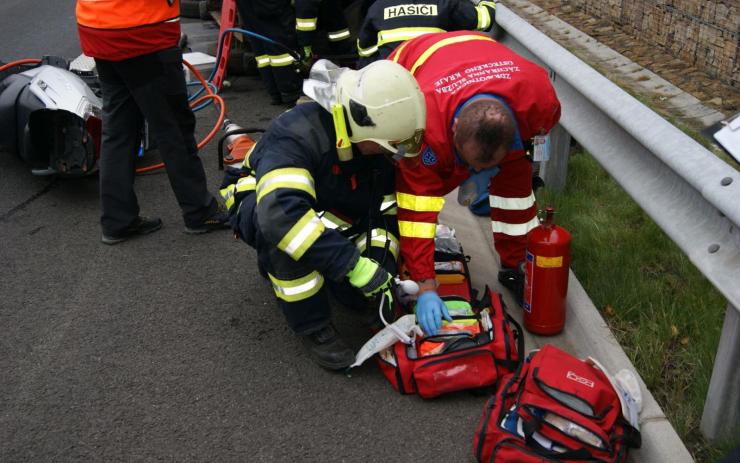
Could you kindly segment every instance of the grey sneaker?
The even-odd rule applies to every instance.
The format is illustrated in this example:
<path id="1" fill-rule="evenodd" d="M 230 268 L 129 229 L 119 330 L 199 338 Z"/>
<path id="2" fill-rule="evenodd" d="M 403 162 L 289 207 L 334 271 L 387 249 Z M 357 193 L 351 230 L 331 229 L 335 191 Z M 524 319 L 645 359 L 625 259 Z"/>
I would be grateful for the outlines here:
<path id="1" fill-rule="evenodd" d="M 138 216 L 133 223 L 121 232 L 114 234 L 102 234 L 101 242 L 108 245 L 115 245 L 137 235 L 144 235 L 149 234 L 158 230 L 162 227 L 162 222 L 160 218 L 149 218 L 141 216 Z"/>

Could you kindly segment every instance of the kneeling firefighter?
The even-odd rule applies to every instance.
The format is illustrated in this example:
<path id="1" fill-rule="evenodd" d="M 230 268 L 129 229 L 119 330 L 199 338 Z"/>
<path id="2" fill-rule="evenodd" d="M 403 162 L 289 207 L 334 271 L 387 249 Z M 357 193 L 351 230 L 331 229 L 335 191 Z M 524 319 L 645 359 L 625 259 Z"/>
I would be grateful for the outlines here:
<path id="1" fill-rule="evenodd" d="M 276 118 L 247 157 L 242 168 L 228 170 L 221 192 L 230 211 L 233 230 L 242 240 L 257 250 L 260 270 L 272 283 L 278 303 L 293 331 L 301 337 L 313 360 L 327 369 L 344 369 L 354 362 L 354 353 L 339 336 L 330 320 L 330 305 L 324 286 L 329 286 L 340 302 L 355 307 L 367 307 L 368 299 L 386 288 L 396 269 L 398 246 L 394 187 L 394 166 L 390 156 L 398 158 L 418 155 L 426 116 L 424 98 L 412 75 L 401 66 L 389 61 L 379 61 L 359 71 L 340 68 L 325 60 L 320 60 L 312 68 L 310 78 L 304 82 L 304 90 L 314 101 L 299 105 Z"/>

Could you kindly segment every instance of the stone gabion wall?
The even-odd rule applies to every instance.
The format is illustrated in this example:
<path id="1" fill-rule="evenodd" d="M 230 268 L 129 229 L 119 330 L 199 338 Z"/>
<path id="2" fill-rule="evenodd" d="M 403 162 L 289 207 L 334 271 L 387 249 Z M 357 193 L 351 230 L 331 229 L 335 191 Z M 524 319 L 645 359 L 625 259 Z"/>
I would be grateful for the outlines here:
<path id="1" fill-rule="evenodd" d="M 740 88 L 740 64 L 738 60 L 740 53 L 740 0 L 562 0 L 563 5 L 569 4 L 592 16 L 614 22 L 627 32 L 641 39 L 659 46 L 728 84 Z"/>

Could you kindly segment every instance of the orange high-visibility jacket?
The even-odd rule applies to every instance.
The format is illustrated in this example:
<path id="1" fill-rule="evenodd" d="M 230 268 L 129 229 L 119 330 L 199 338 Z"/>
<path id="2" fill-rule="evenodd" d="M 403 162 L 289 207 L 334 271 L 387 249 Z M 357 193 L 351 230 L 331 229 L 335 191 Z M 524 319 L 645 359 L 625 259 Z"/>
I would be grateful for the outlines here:
<path id="1" fill-rule="evenodd" d="M 118 61 L 177 46 L 180 37 L 179 0 L 77 0 L 76 11 L 78 29 L 82 50 L 86 55 L 107 60 Z"/>
<path id="2" fill-rule="evenodd" d="M 427 117 L 421 156 L 402 160 L 396 172 L 397 197 L 401 252 L 408 271 L 415 280 L 434 278 L 434 240 L 437 217 L 444 204 L 444 196 L 463 182 L 469 175 L 468 167 L 458 157 L 454 149 L 452 126 L 456 111 L 466 102 L 477 95 L 485 94 L 499 96 L 513 112 L 522 142 L 548 131 L 560 120 L 560 105 L 546 71 L 484 34 L 468 31 L 425 34 L 400 44 L 389 57 L 411 71 L 425 96 Z M 527 233 L 537 225 L 535 200 L 532 190 L 532 167 L 522 148 L 513 147 L 498 166 L 501 170 L 489 183 L 493 242 L 504 267 L 515 267 L 524 257 Z"/>

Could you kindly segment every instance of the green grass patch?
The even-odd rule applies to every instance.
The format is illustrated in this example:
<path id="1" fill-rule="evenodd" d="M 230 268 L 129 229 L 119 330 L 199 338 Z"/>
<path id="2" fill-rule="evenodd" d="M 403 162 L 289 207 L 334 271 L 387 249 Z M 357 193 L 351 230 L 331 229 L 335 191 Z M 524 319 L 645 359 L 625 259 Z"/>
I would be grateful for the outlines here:
<path id="1" fill-rule="evenodd" d="M 566 190 L 559 194 L 546 188 L 538 192 L 538 204 L 542 207 L 551 204 L 556 208 L 556 222 L 572 232 L 572 269 L 601 313 L 685 444 L 698 462 L 712 462 L 729 452 L 733 443 L 714 443 L 704 440 L 698 429 L 726 308 L 727 302 L 693 265 L 683 253 L 600 166 L 588 153 L 571 154 Z"/>

